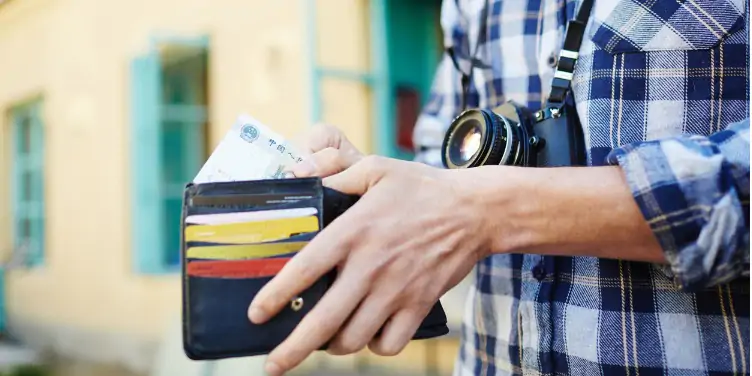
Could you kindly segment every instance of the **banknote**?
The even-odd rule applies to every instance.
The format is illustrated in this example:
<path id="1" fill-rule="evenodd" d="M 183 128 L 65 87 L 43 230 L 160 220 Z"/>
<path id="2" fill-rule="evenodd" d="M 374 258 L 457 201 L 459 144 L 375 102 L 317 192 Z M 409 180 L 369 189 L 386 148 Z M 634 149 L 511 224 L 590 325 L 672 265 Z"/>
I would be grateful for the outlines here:
<path id="1" fill-rule="evenodd" d="M 291 166 L 303 160 L 304 156 L 289 142 L 282 136 L 249 115 L 244 114 L 239 116 L 235 123 L 215 149 L 194 179 L 194 183 L 237 181 L 283 178 L 290 177 L 284 173 Z"/>

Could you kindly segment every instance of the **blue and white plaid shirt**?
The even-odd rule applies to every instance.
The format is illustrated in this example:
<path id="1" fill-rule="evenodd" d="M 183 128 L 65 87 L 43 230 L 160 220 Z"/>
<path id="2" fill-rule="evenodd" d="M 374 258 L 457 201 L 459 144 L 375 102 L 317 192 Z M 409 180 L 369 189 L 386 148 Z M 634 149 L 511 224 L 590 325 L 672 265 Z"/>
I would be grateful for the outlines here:
<path id="1" fill-rule="evenodd" d="M 727 375 L 750 374 L 749 223 L 749 92 L 748 1 L 737 0 L 596 0 L 580 53 L 573 80 L 574 100 L 584 129 L 589 165 L 619 165 L 623 170 L 637 202 L 664 250 L 669 266 L 582 257 L 543 257 L 535 255 L 496 255 L 478 263 L 467 303 L 456 375 Z M 488 28 L 477 57 L 490 68 L 475 69 L 467 106 L 490 108 L 510 99 L 538 110 L 548 94 L 567 21 L 573 17 L 580 1 L 566 0 L 490 0 Z M 422 150 L 416 160 L 437 166 L 441 164 L 439 149 L 447 127 L 460 110 L 460 74 L 446 56 L 438 68 L 432 95 L 415 128 L 415 142 Z M 442 20 L 446 42 L 471 52 L 476 44 L 483 0 L 444 0 Z"/>

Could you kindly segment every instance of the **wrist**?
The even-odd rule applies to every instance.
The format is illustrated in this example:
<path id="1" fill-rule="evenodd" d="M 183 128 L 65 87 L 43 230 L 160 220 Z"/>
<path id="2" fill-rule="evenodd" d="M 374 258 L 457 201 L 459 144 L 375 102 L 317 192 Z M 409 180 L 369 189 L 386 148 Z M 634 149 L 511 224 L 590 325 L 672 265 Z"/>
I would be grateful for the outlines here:
<path id="1" fill-rule="evenodd" d="M 486 220 L 482 234 L 488 238 L 489 253 L 531 253 L 548 255 L 589 256 L 659 262 L 664 258 L 655 238 L 636 204 L 619 167 L 596 167 L 530 168 L 499 166 L 489 166 L 477 169 L 472 180 L 477 186 L 475 190 L 478 210 Z"/>
<path id="2" fill-rule="evenodd" d="M 541 220 L 542 206 L 546 205 L 537 198 L 535 176 L 528 176 L 530 168 L 502 166 L 484 166 L 463 171 L 460 184 L 470 187 L 470 201 L 477 216 L 483 218 L 483 223 L 478 235 L 483 238 L 486 248 L 481 256 L 485 257 L 493 254 L 508 253 L 516 253 L 537 243 L 535 229 L 541 226 L 537 222 Z"/>

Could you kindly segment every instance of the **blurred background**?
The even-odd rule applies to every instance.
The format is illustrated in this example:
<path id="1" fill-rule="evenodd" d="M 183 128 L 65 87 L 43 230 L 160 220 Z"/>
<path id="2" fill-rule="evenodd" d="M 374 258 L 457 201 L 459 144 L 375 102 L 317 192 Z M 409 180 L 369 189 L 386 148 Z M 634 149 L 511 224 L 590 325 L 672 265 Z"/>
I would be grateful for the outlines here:
<path id="1" fill-rule="evenodd" d="M 0 182 L 0 375 L 205 376 L 261 375 L 262 357 L 208 362 L 191 362 L 183 355 L 180 328 L 179 224 L 181 193 L 240 113 L 248 113 L 289 138 L 318 121 L 339 125 L 362 151 L 400 158 L 411 159 L 411 133 L 420 109 L 427 99 L 433 73 L 442 52 L 439 0 L 0 0 Z M 295 372 L 300 375 L 450 375 L 458 347 L 458 337 L 465 283 L 442 298 L 453 331 L 442 339 L 413 342 L 399 357 L 379 358 L 367 352 L 340 358 L 318 353 Z"/>

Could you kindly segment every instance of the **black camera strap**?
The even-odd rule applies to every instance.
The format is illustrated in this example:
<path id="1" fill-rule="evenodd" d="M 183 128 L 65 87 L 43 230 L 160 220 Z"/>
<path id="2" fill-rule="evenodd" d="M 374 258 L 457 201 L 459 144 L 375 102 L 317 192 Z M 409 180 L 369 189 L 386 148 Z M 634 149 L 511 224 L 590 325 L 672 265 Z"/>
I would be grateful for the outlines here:
<path id="1" fill-rule="evenodd" d="M 586 27 L 590 16 L 593 0 L 583 0 L 576 17 L 568 22 L 566 30 L 563 48 L 560 52 L 548 101 L 550 107 L 555 107 L 560 108 L 564 103 L 570 89 L 576 63 Z"/>
<path id="2" fill-rule="evenodd" d="M 563 48 L 560 52 L 549 98 L 549 104 L 554 107 L 561 107 L 566 99 L 571 86 L 575 66 L 584 34 L 585 29 L 590 16 L 593 0 L 583 0 L 575 18 L 568 21 L 565 36 Z M 485 42 L 485 38 L 487 31 L 489 0 L 485 0 L 480 16 L 480 22 L 479 33 L 473 53 L 468 58 L 470 62 L 469 72 L 465 72 L 460 66 L 455 45 L 451 45 L 445 48 L 455 67 L 461 74 L 462 95 L 460 99 L 462 112 L 466 109 L 469 86 L 472 80 L 474 68 L 490 68 L 477 58 L 480 45 Z"/>

